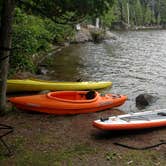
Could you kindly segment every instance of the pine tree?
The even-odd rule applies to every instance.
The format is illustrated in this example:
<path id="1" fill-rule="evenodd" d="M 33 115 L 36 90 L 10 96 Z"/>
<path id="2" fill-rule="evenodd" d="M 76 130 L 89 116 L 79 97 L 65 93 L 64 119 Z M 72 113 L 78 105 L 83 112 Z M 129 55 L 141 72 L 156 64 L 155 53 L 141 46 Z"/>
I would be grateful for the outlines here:
<path id="1" fill-rule="evenodd" d="M 143 23 L 143 16 L 142 11 L 143 13 L 142 8 L 141 4 L 140 1 L 141 0 L 136 0 L 135 7 L 134 5 L 135 9 L 135 13 L 136 21 L 136 25 L 142 25 Z"/>

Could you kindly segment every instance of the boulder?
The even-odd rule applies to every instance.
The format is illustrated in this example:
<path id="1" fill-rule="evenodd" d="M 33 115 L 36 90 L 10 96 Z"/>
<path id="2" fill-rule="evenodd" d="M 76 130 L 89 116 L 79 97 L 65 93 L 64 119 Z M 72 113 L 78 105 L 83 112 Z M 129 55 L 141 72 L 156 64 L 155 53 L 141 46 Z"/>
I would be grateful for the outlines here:
<path id="1" fill-rule="evenodd" d="M 36 74 L 41 75 L 46 75 L 48 73 L 48 69 L 45 68 L 47 67 L 39 66 L 37 70 Z"/>
<path id="2" fill-rule="evenodd" d="M 145 94 L 141 94 L 137 96 L 135 100 L 136 102 L 136 107 L 141 108 L 145 108 L 145 107 L 150 105 L 155 102 L 158 98 L 158 97 L 152 95 L 147 93 L 143 93 Z"/>
<path id="3" fill-rule="evenodd" d="M 80 29 L 82 30 L 77 31 L 71 42 L 72 43 L 84 43 L 85 42 L 92 41 L 92 37 L 90 31 L 88 29 L 82 28 Z"/>
<path id="4" fill-rule="evenodd" d="M 117 40 L 118 37 L 113 33 L 107 30 L 104 35 L 104 40 Z"/>

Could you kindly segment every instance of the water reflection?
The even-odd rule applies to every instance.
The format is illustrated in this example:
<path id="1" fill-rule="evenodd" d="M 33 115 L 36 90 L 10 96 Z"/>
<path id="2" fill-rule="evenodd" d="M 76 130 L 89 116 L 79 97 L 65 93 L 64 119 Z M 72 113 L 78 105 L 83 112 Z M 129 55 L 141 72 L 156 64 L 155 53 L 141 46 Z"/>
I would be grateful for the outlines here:
<path id="1" fill-rule="evenodd" d="M 83 44 L 73 45 L 63 50 L 58 56 L 54 56 L 50 68 L 50 77 L 55 80 L 62 81 L 75 81 L 80 78 L 85 81 L 112 81 L 113 85 L 112 89 L 101 90 L 102 92 L 109 93 L 119 93 L 128 95 L 129 99 L 127 103 L 120 107 L 127 112 L 133 110 L 134 112 L 138 110 L 135 106 L 135 98 L 138 94 L 143 93 L 151 93 L 159 96 L 159 100 L 151 106 L 146 108 L 147 109 L 166 108 L 166 46 L 166 30 L 153 30 L 151 31 L 143 31 L 121 32 L 117 32 L 116 34 L 118 38 L 115 40 L 106 41 L 100 44 L 96 44 L 90 43 Z"/>

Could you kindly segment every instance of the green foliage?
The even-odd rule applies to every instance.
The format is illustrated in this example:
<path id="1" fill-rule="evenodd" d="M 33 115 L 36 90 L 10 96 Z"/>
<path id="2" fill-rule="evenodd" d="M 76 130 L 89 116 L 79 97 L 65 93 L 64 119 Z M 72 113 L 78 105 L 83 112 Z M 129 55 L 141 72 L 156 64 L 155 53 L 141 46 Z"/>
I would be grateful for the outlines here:
<path id="1" fill-rule="evenodd" d="M 92 38 L 95 43 L 99 43 L 103 40 L 104 36 L 104 31 L 99 29 L 100 30 L 97 29 L 93 29 L 95 30 L 91 30 L 91 34 Z"/>
<path id="2" fill-rule="evenodd" d="M 128 1 L 127 0 L 123 0 L 122 3 L 122 14 L 123 18 L 122 16 L 123 20 L 121 21 L 127 22 L 127 16 L 128 18 L 127 13 L 128 15 L 127 10 L 127 5 Z"/>
<path id="3" fill-rule="evenodd" d="M 166 9 L 165 11 L 166 7 L 166 0 L 160 0 L 160 15 L 161 21 L 159 21 L 163 24 L 166 24 Z"/>
<path id="4" fill-rule="evenodd" d="M 140 1 L 141 0 L 136 0 L 136 2 L 134 6 L 135 10 L 135 14 L 136 22 L 135 21 L 136 25 L 142 25 L 143 23 L 143 17 L 142 13 L 143 15 L 142 11 L 142 7 Z"/>
<path id="5" fill-rule="evenodd" d="M 52 37 L 52 41 L 53 43 L 57 42 L 55 43 L 60 43 L 66 41 L 67 41 L 74 35 L 73 26 L 69 25 L 58 24 L 48 19 L 44 19 L 46 20 L 44 21 L 46 30 L 50 32 Z"/>
<path id="6" fill-rule="evenodd" d="M 55 21 L 55 22 L 68 24 L 70 23 L 74 23 L 78 22 L 83 18 L 88 15 L 93 16 L 91 17 L 98 16 L 99 16 L 105 13 L 105 11 L 109 10 L 109 7 L 113 5 L 114 0 L 55 0 L 34 0 L 28 1 L 30 0 L 24 0 L 19 5 L 28 11 L 27 9 L 31 8 L 31 12 L 38 14 L 51 19 Z M 73 13 L 70 15 L 71 16 L 66 18 L 65 16 L 70 14 L 69 13 Z"/>
<path id="7" fill-rule="evenodd" d="M 146 7 L 144 15 L 144 24 L 146 25 L 150 25 L 151 22 L 152 12 L 149 7 Z"/>
<path id="8" fill-rule="evenodd" d="M 103 18 L 103 23 L 104 21 L 105 25 L 111 26 L 111 22 L 123 22 L 128 23 L 128 17 L 130 25 L 135 25 L 139 26 L 144 25 L 152 25 L 157 24 L 157 25 L 166 23 L 166 9 L 165 11 L 166 5 L 166 0 L 115 0 L 113 6 Z M 128 13 L 128 8 L 129 10 L 129 16 Z"/>
<path id="9" fill-rule="evenodd" d="M 10 59 L 10 65 L 12 69 L 19 70 L 27 70 L 33 72 L 35 71 L 35 64 L 33 64 L 33 59 L 32 55 L 33 55 L 42 51 L 46 51 L 50 49 L 51 47 L 51 43 L 56 42 L 63 42 L 67 40 L 73 33 L 73 29 L 72 26 L 66 25 L 59 25 L 48 19 L 43 19 L 39 17 L 31 15 L 28 15 L 23 12 L 18 8 L 16 8 L 15 12 L 15 16 L 13 28 L 13 43 L 12 43 L 14 50 L 12 55 Z"/>
<path id="10" fill-rule="evenodd" d="M 116 15 L 114 13 L 115 9 L 115 5 L 114 7 L 110 8 L 108 12 L 104 14 L 101 18 L 103 26 L 106 27 L 111 27 L 112 22 L 116 20 L 117 20 Z"/>
<path id="11" fill-rule="evenodd" d="M 32 55 L 42 50 L 47 50 L 50 46 L 50 42 L 52 38 L 50 32 L 45 29 L 44 21 L 41 18 L 35 17 L 31 15 L 25 15 L 27 14 L 21 12 L 21 10 L 17 8 L 15 12 L 15 18 L 13 28 L 13 43 L 12 43 L 14 50 L 12 55 L 10 59 L 10 62 L 11 68 L 15 68 L 16 70 L 20 70 L 26 69 L 24 70 L 34 71 L 35 67 L 33 64 L 32 59 Z"/>

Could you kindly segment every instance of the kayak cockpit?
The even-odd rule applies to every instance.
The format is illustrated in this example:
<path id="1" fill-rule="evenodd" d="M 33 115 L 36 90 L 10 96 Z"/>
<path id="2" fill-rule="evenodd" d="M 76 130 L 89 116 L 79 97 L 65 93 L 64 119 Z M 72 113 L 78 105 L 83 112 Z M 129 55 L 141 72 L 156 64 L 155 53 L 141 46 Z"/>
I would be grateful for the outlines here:
<path id="1" fill-rule="evenodd" d="M 99 94 L 97 92 L 93 91 L 59 91 L 55 92 L 51 92 L 47 94 L 47 97 L 50 99 L 52 99 L 65 102 L 75 102 L 79 103 L 86 102 L 92 102 L 96 101 L 99 96 Z"/>

